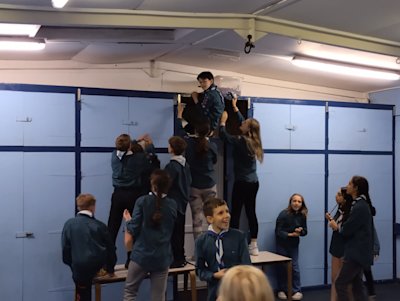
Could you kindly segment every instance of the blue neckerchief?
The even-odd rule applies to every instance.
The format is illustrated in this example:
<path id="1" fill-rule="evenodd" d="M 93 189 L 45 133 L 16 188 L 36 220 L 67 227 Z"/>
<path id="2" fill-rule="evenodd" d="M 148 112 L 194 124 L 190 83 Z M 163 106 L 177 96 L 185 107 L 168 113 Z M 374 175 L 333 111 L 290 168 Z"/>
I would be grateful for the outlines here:
<path id="1" fill-rule="evenodd" d="M 222 240 L 225 235 L 228 231 L 229 230 L 223 230 L 219 233 L 217 233 L 213 230 L 212 225 L 209 225 L 207 233 L 216 239 L 215 243 L 216 249 L 216 258 L 218 265 L 218 269 L 220 270 L 225 268 L 225 266 L 223 260 L 223 245 Z"/>

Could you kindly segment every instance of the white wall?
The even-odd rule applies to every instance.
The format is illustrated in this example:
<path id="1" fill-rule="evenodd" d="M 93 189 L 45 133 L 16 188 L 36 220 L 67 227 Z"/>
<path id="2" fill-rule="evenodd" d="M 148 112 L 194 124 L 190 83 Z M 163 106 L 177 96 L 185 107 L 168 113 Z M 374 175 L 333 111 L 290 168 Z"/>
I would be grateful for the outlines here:
<path id="1" fill-rule="evenodd" d="M 96 65 L 81 63 L 73 61 L 0 61 L 0 77 L 2 83 L 13 83 L 70 86 L 119 89 L 189 93 L 197 89 L 196 76 L 205 69 L 195 67 L 158 62 L 154 64 L 154 68 L 150 68 L 150 62 L 123 64 L 110 64 Z M 216 76 L 235 77 L 241 79 L 241 95 L 246 96 L 316 100 L 329 100 L 355 102 L 367 102 L 367 95 L 363 93 L 322 87 L 248 76 L 238 73 L 227 72 L 219 70 L 210 70 Z"/>

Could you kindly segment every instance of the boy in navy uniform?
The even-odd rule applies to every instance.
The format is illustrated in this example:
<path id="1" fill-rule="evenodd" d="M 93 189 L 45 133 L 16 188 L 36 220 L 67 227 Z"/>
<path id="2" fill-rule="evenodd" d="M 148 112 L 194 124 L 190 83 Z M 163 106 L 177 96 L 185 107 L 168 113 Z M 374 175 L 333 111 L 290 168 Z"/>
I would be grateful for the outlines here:
<path id="1" fill-rule="evenodd" d="M 196 241 L 195 251 L 196 259 L 196 272 L 200 279 L 207 282 L 208 286 L 208 301 L 212 301 L 216 300 L 218 287 L 221 279 L 229 268 L 238 265 L 246 264 L 250 265 L 251 262 L 245 234 L 238 230 L 229 228 L 230 220 L 230 215 L 228 207 L 225 201 L 217 198 L 211 198 L 205 201 L 203 208 L 205 216 L 209 225 L 208 231 L 200 235 Z"/>
<path id="2" fill-rule="evenodd" d="M 103 268 L 108 272 L 109 276 L 113 276 L 116 259 L 115 247 L 113 242 L 109 235 L 107 226 L 94 218 L 96 200 L 92 194 L 80 194 L 76 199 L 76 203 L 79 211 L 75 218 L 69 219 L 65 224 L 62 233 L 62 250 L 63 262 L 69 266 L 72 271 L 72 276 L 76 286 L 76 300 L 83 301 L 91 301 L 91 291 L 92 281 L 98 271 Z"/>

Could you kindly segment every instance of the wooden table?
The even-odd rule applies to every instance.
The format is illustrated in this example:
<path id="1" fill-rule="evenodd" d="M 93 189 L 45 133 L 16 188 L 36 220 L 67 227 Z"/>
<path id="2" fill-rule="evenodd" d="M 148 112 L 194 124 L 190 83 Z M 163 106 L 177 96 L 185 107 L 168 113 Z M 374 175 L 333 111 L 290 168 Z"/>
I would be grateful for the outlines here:
<path id="1" fill-rule="evenodd" d="M 118 282 L 124 282 L 126 279 L 128 270 L 124 268 L 126 267 L 122 264 L 115 266 L 115 277 L 110 277 L 106 276 L 94 278 L 93 283 L 95 286 L 95 301 L 101 301 L 101 285 L 106 284 Z M 186 266 L 179 268 L 173 268 L 169 269 L 169 276 L 173 276 L 176 277 L 180 274 L 184 275 L 185 277 L 189 276 L 191 288 L 192 301 L 197 301 L 197 295 L 196 280 L 195 267 L 191 264 L 187 264 Z M 174 299 L 176 299 L 176 287 L 174 287 Z M 174 285 L 177 285 L 176 278 L 174 280 Z M 184 284 L 184 290 L 187 290 L 187 286 Z"/>
<path id="2" fill-rule="evenodd" d="M 287 264 L 288 300 L 291 301 L 292 299 L 292 262 L 291 258 L 279 255 L 271 252 L 265 251 L 261 251 L 258 256 L 251 256 L 251 261 L 253 265 L 257 266 L 261 266 L 262 270 L 266 265 L 277 264 Z M 104 284 L 119 282 L 123 282 L 126 280 L 127 272 L 123 264 L 115 266 L 115 277 L 97 277 L 92 281 L 95 286 L 95 301 L 101 301 L 101 285 Z M 197 301 L 197 296 L 196 279 L 195 268 L 193 264 L 188 264 L 184 267 L 180 268 L 175 268 L 169 269 L 169 276 L 177 277 L 180 273 L 186 277 L 189 276 L 190 280 L 192 301 Z M 176 297 L 176 287 L 174 287 L 174 300 Z M 174 280 L 174 286 L 176 286 L 176 277 Z M 184 284 L 184 290 L 187 290 L 187 286 Z"/>
<path id="3" fill-rule="evenodd" d="M 292 260 L 291 258 L 276 254 L 271 252 L 265 251 L 260 251 L 258 256 L 251 256 L 251 261 L 253 265 L 257 266 L 261 266 L 262 270 L 266 265 L 277 264 L 286 264 L 287 268 L 287 279 L 288 285 L 287 300 L 292 301 L 292 294 L 293 296 L 292 287 Z"/>

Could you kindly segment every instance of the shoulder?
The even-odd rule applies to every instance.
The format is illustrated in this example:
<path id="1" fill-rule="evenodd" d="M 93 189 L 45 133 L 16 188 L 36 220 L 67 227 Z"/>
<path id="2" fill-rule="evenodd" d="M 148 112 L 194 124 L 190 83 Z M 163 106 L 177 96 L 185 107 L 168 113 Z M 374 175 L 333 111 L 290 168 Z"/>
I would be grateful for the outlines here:
<path id="1" fill-rule="evenodd" d="M 232 237 L 240 239 L 244 238 L 245 236 L 244 232 L 241 231 L 237 229 L 231 228 L 230 228 L 227 234 Z"/>

